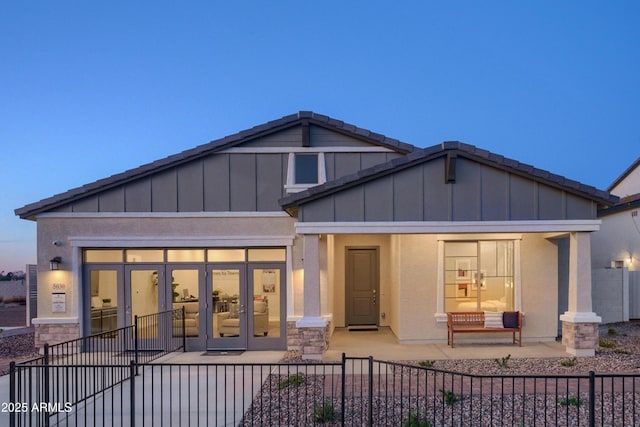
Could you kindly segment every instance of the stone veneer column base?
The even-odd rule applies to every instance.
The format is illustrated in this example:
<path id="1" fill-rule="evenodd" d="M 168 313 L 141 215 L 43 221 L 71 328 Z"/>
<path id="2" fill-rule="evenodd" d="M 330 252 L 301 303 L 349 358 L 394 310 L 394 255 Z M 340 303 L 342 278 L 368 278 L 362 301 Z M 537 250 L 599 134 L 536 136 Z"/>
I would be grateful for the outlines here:
<path id="1" fill-rule="evenodd" d="M 302 354 L 302 358 L 306 360 L 321 360 L 324 353 L 327 349 L 330 338 L 331 322 L 328 320 L 322 319 L 322 326 L 318 325 L 308 326 L 304 325 L 304 321 L 300 323 L 295 321 L 287 321 L 287 344 L 288 350 L 298 351 Z"/>
<path id="2" fill-rule="evenodd" d="M 566 346 L 567 353 L 582 357 L 590 357 L 595 356 L 595 350 L 598 346 L 599 334 L 599 322 L 583 323 L 575 323 L 567 321 L 563 321 L 562 326 L 562 344 Z"/>
<path id="3" fill-rule="evenodd" d="M 79 323 L 39 323 L 34 322 L 34 336 L 35 334 L 34 344 L 37 349 L 42 349 L 45 343 L 51 345 L 80 338 L 80 327 Z M 74 349 L 69 348 L 70 352 L 75 352 Z"/>

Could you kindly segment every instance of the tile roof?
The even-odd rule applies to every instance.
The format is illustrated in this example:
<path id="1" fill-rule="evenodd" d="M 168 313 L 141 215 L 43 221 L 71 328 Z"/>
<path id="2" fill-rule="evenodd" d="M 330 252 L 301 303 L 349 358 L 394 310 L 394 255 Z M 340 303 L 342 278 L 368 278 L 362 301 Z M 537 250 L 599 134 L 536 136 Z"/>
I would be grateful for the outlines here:
<path id="1" fill-rule="evenodd" d="M 612 206 L 604 208 L 598 210 L 598 217 L 601 217 L 613 214 L 618 212 L 622 212 L 640 208 L 640 192 L 635 194 L 631 195 L 620 198 L 618 202 Z"/>
<path id="2" fill-rule="evenodd" d="M 416 150 L 406 156 L 389 161 L 341 178 L 280 199 L 280 203 L 283 208 L 287 209 L 363 183 L 413 166 L 445 155 L 449 152 L 454 153 L 461 157 L 466 157 L 509 172 L 515 174 L 530 178 L 543 183 L 592 200 L 606 206 L 611 206 L 618 202 L 618 197 L 598 189 L 535 167 L 458 141 L 447 141 L 440 144 L 425 148 Z"/>
<path id="3" fill-rule="evenodd" d="M 64 192 L 14 210 L 16 215 L 22 218 L 33 219 L 38 214 L 125 183 L 210 154 L 273 133 L 304 123 L 308 123 L 324 127 L 329 129 L 375 145 L 382 146 L 403 153 L 408 153 L 417 148 L 414 146 L 327 116 L 307 111 L 301 111 L 239 132 L 152 162 Z"/>

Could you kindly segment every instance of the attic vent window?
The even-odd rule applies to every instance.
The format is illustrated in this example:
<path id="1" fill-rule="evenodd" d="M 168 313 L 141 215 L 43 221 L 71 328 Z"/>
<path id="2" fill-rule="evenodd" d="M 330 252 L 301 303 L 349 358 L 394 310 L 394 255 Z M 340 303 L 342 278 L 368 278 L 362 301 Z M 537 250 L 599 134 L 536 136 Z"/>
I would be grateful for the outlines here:
<path id="1" fill-rule="evenodd" d="M 307 152 L 301 153 L 289 153 L 288 165 L 287 183 L 285 187 L 288 193 L 293 193 L 302 191 L 312 186 L 324 183 L 326 180 L 324 153 Z"/>

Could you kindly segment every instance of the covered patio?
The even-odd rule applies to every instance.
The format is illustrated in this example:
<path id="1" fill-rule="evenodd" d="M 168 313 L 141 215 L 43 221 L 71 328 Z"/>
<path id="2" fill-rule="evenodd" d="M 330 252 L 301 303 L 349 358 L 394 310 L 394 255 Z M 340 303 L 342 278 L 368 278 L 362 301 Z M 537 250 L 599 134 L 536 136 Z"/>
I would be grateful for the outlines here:
<path id="1" fill-rule="evenodd" d="M 388 326 L 400 343 L 417 345 L 446 343 L 446 312 L 519 311 L 525 315 L 524 342 L 552 342 L 561 334 L 565 351 L 575 356 L 593 356 L 597 345 L 597 327 L 601 318 L 593 311 L 591 297 L 591 251 L 590 234 L 601 227 L 596 215 L 598 206 L 610 203 L 610 196 L 606 193 L 460 143 L 445 143 L 329 183 L 280 199 L 281 206 L 296 220 L 295 233 L 304 238 L 299 261 L 304 272 L 302 289 L 294 288 L 289 321 L 296 319 L 297 336 L 289 342 L 289 348 L 298 346 L 306 359 L 323 359 L 323 353 L 333 348 L 331 329 L 361 325 Z"/>

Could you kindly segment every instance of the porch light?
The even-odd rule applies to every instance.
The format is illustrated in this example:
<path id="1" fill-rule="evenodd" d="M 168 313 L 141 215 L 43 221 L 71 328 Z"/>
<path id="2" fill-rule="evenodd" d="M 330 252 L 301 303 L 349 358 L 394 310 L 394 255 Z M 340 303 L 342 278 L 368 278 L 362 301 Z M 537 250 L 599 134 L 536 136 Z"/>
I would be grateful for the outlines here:
<path id="1" fill-rule="evenodd" d="M 56 256 L 49 261 L 50 265 L 50 270 L 59 270 L 61 262 L 61 257 L 57 256 Z"/>
<path id="2" fill-rule="evenodd" d="M 631 265 L 633 261 L 633 258 L 630 256 L 628 256 L 626 260 L 626 263 L 629 265 Z"/>

